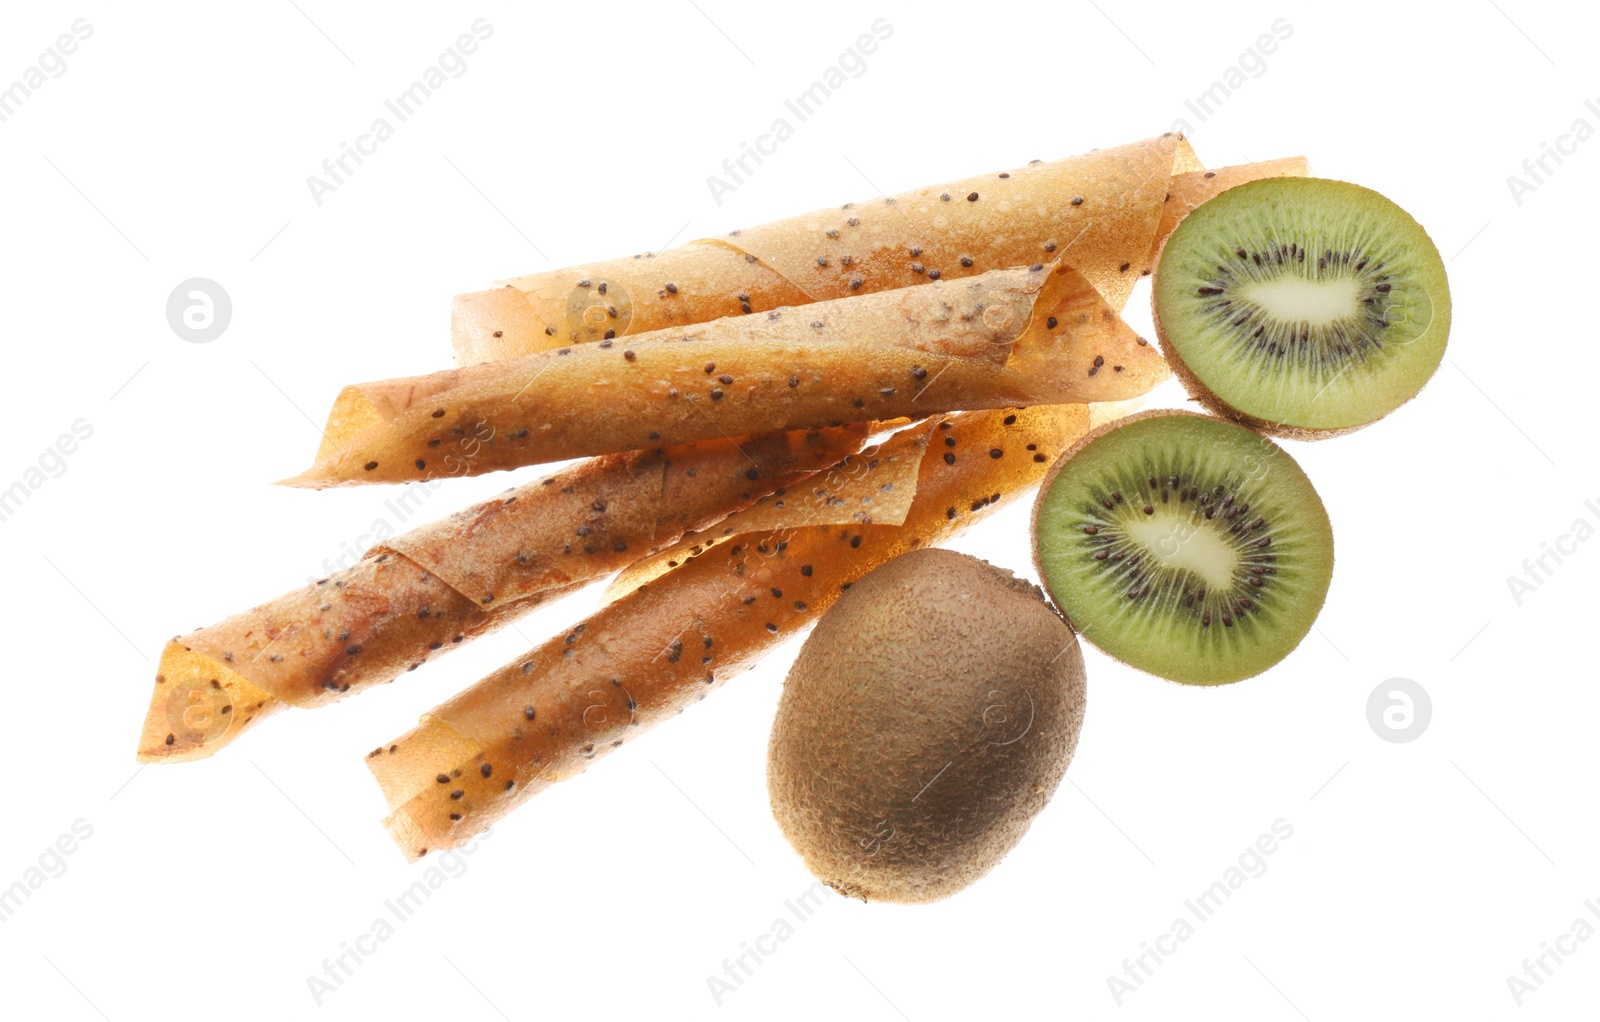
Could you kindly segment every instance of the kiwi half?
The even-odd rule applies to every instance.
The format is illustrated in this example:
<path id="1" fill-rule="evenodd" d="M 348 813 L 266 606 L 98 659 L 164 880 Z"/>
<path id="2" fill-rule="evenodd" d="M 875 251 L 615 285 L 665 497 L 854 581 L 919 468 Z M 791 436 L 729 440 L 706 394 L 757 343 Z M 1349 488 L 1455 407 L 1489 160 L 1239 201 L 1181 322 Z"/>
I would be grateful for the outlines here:
<path id="1" fill-rule="evenodd" d="M 1347 182 L 1306 178 L 1274 178 L 1238 185 L 1201 204 L 1168 238 L 1158 262 L 1153 289 L 1154 319 L 1165 355 L 1191 395 L 1217 413 L 1273 435 L 1309 440 L 1344 433 L 1378 420 L 1416 395 L 1442 360 L 1452 312 L 1444 264 L 1424 229 L 1400 207 L 1376 192 Z"/>
<path id="2" fill-rule="evenodd" d="M 1132 416 L 1094 431 L 1067 452 L 1048 475 L 1034 506 L 1033 527 L 1037 567 L 1047 590 L 1074 627 L 1092 644 L 1124 663 L 1175 682 L 1204 685 L 1234 682 L 1263 672 L 1285 658 L 1309 631 L 1326 597 L 1333 565 L 1333 534 L 1323 504 L 1299 465 L 1273 441 L 1241 426 L 1192 412 L 1160 410 Z"/>

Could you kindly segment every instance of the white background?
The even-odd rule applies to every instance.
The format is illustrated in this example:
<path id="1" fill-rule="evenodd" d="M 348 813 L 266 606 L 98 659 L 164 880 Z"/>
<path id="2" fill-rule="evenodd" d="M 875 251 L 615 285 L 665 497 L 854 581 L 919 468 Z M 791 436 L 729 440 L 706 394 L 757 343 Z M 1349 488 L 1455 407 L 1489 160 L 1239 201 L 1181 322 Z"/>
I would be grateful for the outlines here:
<path id="1" fill-rule="evenodd" d="M 0 327 L 6 358 L 0 489 L 82 417 L 94 434 L 0 529 L 8 642 L 0 886 L 10 885 L 80 817 L 94 833 L 0 930 L 0 1011 L 12 1018 L 293 1017 L 935 1019 L 963 1017 L 1572 1019 L 1600 997 L 1600 938 L 1586 941 L 1517 1006 L 1506 980 L 1600 902 L 1600 831 L 1594 823 L 1598 542 L 1585 541 L 1518 603 L 1506 580 L 1600 509 L 1593 438 L 1595 189 L 1600 140 L 1585 141 L 1517 202 L 1506 181 L 1589 110 L 1595 15 L 1572 5 L 1228 4 L 902 4 L 594 4 L 364 5 L 270 0 L 248 5 L 8 4 L 0 37 L 0 85 L 19 74 L 80 16 L 94 33 L 0 128 Z M 448 366 L 448 298 L 500 277 L 649 249 L 814 208 L 1155 135 L 1182 118 L 1209 165 L 1305 153 L 1318 173 L 1378 188 L 1417 216 L 1449 262 L 1456 323 L 1444 366 L 1419 399 L 1365 432 L 1291 450 L 1322 492 L 1335 527 L 1339 565 L 1316 632 L 1266 676 L 1213 691 L 1143 677 L 1087 649 L 1091 705 L 1069 779 L 1014 853 L 986 879 L 943 904 L 902 908 L 830 900 L 718 1007 L 706 983 L 812 882 L 770 818 L 763 775 L 767 734 L 792 644 L 697 708 L 519 810 L 319 1008 L 306 983 L 428 865 L 407 866 L 378 823 L 385 807 L 361 760 L 439 700 L 590 611 L 598 591 L 584 592 L 378 692 L 271 721 L 211 761 L 135 770 L 134 742 L 163 640 L 299 585 L 383 516 L 388 487 L 316 493 L 269 486 L 309 464 L 327 407 L 342 384 Z M 305 182 L 481 16 L 494 30 L 467 65 L 319 207 Z M 854 77 L 719 207 L 704 183 L 881 16 L 894 30 Z M 1119 1006 L 1107 983 L 1280 818 L 1294 835 Z M 163 314 L 175 283 L 210 277 L 232 294 L 233 323 L 209 345 L 180 340 Z M 1367 722 L 1368 694 L 1393 677 L 1413 678 L 1432 696 L 1432 725 L 1410 744 L 1382 741 Z M 1185 108 L 1280 19 L 1293 34 L 1204 122 Z M 1024 501 L 960 540 L 959 548 L 1031 573 Z M 429 519 L 541 472 L 456 481 L 428 499 Z M 1128 316 L 1149 331 L 1146 286 Z M 1184 403 L 1170 384 L 1151 403 Z"/>

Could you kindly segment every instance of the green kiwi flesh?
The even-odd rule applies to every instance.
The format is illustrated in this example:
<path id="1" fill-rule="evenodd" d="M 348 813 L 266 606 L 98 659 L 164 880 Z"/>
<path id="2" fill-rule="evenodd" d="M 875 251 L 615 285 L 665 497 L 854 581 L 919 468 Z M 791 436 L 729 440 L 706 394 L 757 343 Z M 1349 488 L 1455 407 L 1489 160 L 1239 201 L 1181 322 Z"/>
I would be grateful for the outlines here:
<path id="1" fill-rule="evenodd" d="M 1273 441 L 1241 426 L 1194 413 L 1162 410 L 1129 417 L 1093 432 L 1061 458 L 1046 481 L 1035 504 L 1033 524 L 1037 565 L 1046 589 L 1080 635 L 1117 660 L 1169 680 L 1198 685 L 1226 684 L 1259 674 L 1285 658 L 1310 630 L 1327 594 L 1333 565 L 1332 531 L 1323 504 L 1299 465 Z"/>
<path id="2" fill-rule="evenodd" d="M 1378 420 L 1416 395 L 1441 363 L 1449 329 L 1451 308 L 1444 264 L 1424 229 L 1404 210 L 1377 192 L 1347 182 L 1306 178 L 1276 178 L 1242 184 L 1208 200 L 1182 221 L 1163 247 L 1153 286 L 1154 317 L 1165 354 L 1190 393 L 1215 412 L 1273 434 L 1306 439 L 1346 432 Z"/>

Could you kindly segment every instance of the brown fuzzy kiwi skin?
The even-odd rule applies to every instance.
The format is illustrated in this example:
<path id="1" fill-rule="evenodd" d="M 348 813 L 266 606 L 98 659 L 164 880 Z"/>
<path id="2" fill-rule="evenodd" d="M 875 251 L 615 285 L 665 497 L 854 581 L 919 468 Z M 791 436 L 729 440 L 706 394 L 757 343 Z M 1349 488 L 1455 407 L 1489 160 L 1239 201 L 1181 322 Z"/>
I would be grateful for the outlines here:
<path id="1" fill-rule="evenodd" d="M 1055 791 L 1074 753 L 1084 717 L 1086 687 L 1082 654 L 1073 631 L 1037 586 L 976 558 L 942 549 L 927 548 L 906 553 L 865 576 L 826 613 L 801 650 L 785 683 L 769 745 L 768 784 L 774 818 L 813 874 L 841 894 L 866 901 L 921 903 L 948 897 L 984 876 L 1013 848 Z"/>

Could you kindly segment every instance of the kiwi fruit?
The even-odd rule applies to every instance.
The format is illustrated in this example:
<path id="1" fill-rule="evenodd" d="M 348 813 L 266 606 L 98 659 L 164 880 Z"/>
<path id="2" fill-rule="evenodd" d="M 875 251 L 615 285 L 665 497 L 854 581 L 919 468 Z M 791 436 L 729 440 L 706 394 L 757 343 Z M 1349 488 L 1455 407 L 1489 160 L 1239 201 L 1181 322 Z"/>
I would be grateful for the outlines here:
<path id="1" fill-rule="evenodd" d="M 1090 432 L 1052 466 L 1036 500 L 1033 517 L 1036 564 L 1046 589 L 1081 636 L 1117 660 L 1169 680 L 1198 685 L 1226 684 L 1259 674 L 1286 657 L 1310 630 L 1327 594 L 1333 565 L 1333 540 L 1328 516 L 1314 488 L 1296 462 L 1272 440 L 1241 426 L 1192 411 L 1160 410 L 1137 414 Z"/>
<path id="2" fill-rule="evenodd" d="M 1192 396 L 1218 414 L 1278 437 L 1315 439 L 1349 432 L 1378 420 L 1415 396 L 1441 363 L 1449 330 L 1451 306 L 1444 264 L 1428 235 L 1404 210 L 1377 192 L 1347 182 L 1307 178 L 1272 178 L 1239 185 L 1208 200 L 1187 217 L 1167 239 L 1157 264 L 1153 289 L 1154 319 L 1165 356 Z"/>
<path id="3" fill-rule="evenodd" d="M 928 547 L 905 554 L 869 572 L 828 610 L 803 646 L 785 682 L 769 745 L 768 784 L 772 810 L 783 833 L 814 875 L 844 895 L 872 901 L 925 902 L 947 897 L 982 877 L 1013 848 L 1058 786 L 1076 747 L 1085 708 L 1084 660 L 1073 632 L 1036 586 L 973 557 Z"/>

